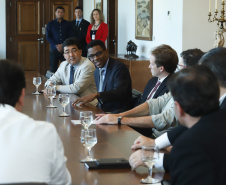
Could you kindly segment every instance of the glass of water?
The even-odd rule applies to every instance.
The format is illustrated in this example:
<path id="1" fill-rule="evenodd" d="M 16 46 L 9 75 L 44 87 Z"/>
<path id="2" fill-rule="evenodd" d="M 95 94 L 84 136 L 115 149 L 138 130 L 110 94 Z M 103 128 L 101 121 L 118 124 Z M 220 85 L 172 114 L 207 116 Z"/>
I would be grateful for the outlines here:
<path id="1" fill-rule="evenodd" d="M 36 91 L 32 94 L 38 95 L 42 93 L 39 93 L 38 88 L 40 86 L 41 82 L 41 77 L 33 77 L 33 83 L 36 87 Z"/>
<path id="2" fill-rule="evenodd" d="M 94 161 L 95 161 L 97 160 L 93 158 L 91 150 L 92 148 L 97 142 L 96 129 L 89 129 L 85 130 L 82 130 L 81 135 L 81 141 L 86 148 L 87 150 L 87 156 L 86 158 L 81 160 L 81 162 Z M 83 141 L 82 139 L 83 137 Z"/>
<path id="3" fill-rule="evenodd" d="M 48 86 L 46 89 L 46 94 L 48 97 L 49 99 L 50 97 L 50 105 L 46 107 L 49 108 L 55 108 L 57 107 L 53 105 L 53 98 L 56 94 L 56 90 L 54 86 Z"/>
<path id="4" fill-rule="evenodd" d="M 152 183 L 156 183 L 160 182 L 160 180 L 152 178 L 152 169 L 154 164 L 158 161 L 159 157 L 159 150 L 157 146 L 155 145 L 144 145 L 146 146 L 142 146 L 142 155 L 141 157 L 143 162 L 145 163 L 149 170 L 149 174 L 147 178 L 145 179 L 141 179 L 141 181 L 139 182 L 147 184 L 149 183 L 152 184 Z"/>
<path id="5" fill-rule="evenodd" d="M 93 123 L 93 118 L 92 111 L 84 111 L 80 112 L 80 119 L 81 123 L 86 130 L 88 130 L 89 126 Z"/>
<path id="6" fill-rule="evenodd" d="M 52 86 L 56 88 L 56 81 L 54 80 L 50 80 L 48 84 L 48 86 Z M 54 96 L 53 99 L 56 99 L 56 96 Z"/>
<path id="7" fill-rule="evenodd" d="M 69 99 L 69 95 L 67 94 L 59 94 L 58 100 L 63 107 L 63 112 L 60 114 L 58 115 L 61 117 L 66 117 L 70 115 L 66 113 L 65 108 L 67 104 L 68 104 L 70 100 Z"/>

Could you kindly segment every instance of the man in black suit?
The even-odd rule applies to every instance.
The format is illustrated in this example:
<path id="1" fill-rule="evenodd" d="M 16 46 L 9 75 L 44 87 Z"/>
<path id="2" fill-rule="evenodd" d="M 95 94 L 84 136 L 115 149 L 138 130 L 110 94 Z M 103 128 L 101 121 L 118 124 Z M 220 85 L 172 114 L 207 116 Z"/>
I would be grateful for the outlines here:
<path id="1" fill-rule="evenodd" d="M 168 169 L 170 170 L 171 183 L 177 185 L 177 184 L 184 185 L 190 184 L 195 185 L 203 184 L 207 185 L 211 184 L 226 184 L 225 176 L 226 174 L 226 167 L 224 163 L 226 152 L 224 141 L 226 140 L 226 116 L 225 118 L 226 109 L 219 110 L 219 88 L 217 79 L 210 69 L 203 65 L 201 66 L 195 66 L 189 69 L 184 69 L 169 79 L 168 87 L 175 101 L 175 112 L 180 123 L 184 126 L 188 128 L 175 142 L 170 155 L 164 155 L 164 168 L 166 157 L 170 165 Z M 131 157 L 130 162 L 132 166 L 137 166 L 135 158 Z M 211 84 L 211 88 L 209 88 L 209 84 Z"/>
<path id="2" fill-rule="evenodd" d="M 72 105 L 78 105 L 76 104 L 82 105 L 86 103 L 90 102 L 97 98 L 99 102 L 99 106 L 103 111 L 108 112 L 116 113 L 120 112 L 125 111 L 131 108 L 131 101 L 132 95 L 130 74 L 126 66 L 121 62 L 111 58 L 110 59 L 108 55 L 108 51 L 105 45 L 101 40 L 95 40 L 90 42 L 87 46 L 88 52 L 88 57 L 95 65 L 97 67 L 94 73 L 95 80 L 98 92 L 90 95 L 82 97 L 76 100 Z"/>
<path id="3" fill-rule="evenodd" d="M 83 18 L 83 11 L 82 7 L 78 6 L 76 8 L 75 6 L 75 11 L 74 13 L 76 17 L 76 19 L 72 21 L 71 22 L 71 28 L 72 26 L 71 33 L 72 37 L 75 37 L 80 43 L 82 47 L 82 55 L 83 57 L 87 57 L 87 52 L 86 45 L 87 47 L 86 38 L 87 30 L 90 23 L 84 19 Z"/>
<path id="4" fill-rule="evenodd" d="M 167 92 L 169 92 L 166 84 L 168 79 L 171 73 L 172 74 L 176 70 L 178 62 L 178 57 L 176 51 L 173 49 L 168 45 L 161 45 L 151 50 L 150 63 L 149 68 L 150 68 L 153 78 L 150 79 L 147 84 L 144 90 L 141 98 L 140 101 L 135 104 L 135 106 L 136 106 L 143 103 L 147 100 L 156 98 L 166 93 Z"/>

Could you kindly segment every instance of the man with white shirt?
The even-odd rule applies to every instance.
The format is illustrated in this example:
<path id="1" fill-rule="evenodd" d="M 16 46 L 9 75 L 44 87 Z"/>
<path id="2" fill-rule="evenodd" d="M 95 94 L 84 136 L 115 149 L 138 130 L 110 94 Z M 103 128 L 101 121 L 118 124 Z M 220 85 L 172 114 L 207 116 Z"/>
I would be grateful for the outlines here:
<path id="1" fill-rule="evenodd" d="M 64 148 L 54 125 L 44 121 L 36 121 L 21 112 L 24 104 L 25 88 L 25 78 L 23 70 L 18 64 L 5 60 L 0 60 L 0 150 L 1 148 L 0 157 L 0 184 L 17 183 L 42 183 L 58 185 L 67 185 L 71 184 L 71 177 L 66 166 L 66 158 L 64 155 Z"/>
<path id="2" fill-rule="evenodd" d="M 160 96 L 168 92 L 169 92 L 167 86 L 167 81 L 171 75 L 169 74 L 173 74 L 177 67 L 178 61 L 178 57 L 176 51 L 168 45 L 161 45 L 151 50 L 150 63 L 149 68 L 150 68 L 153 78 L 150 79 L 145 87 L 141 98 L 139 102 L 137 102 L 137 105 L 141 104 L 150 99 L 158 98 Z"/>
<path id="3" fill-rule="evenodd" d="M 206 66 L 210 68 L 217 78 L 220 88 L 220 100 L 219 98 L 220 105 L 220 109 L 225 109 L 226 107 L 226 72 L 225 74 L 226 68 L 226 48 L 218 47 L 220 48 L 215 48 L 206 53 L 200 60 L 199 63 Z M 179 127 L 173 129 L 154 140 L 144 136 L 141 136 L 136 139 L 133 146 L 130 148 L 135 149 L 140 149 L 142 145 L 151 144 L 156 144 L 160 149 L 173 145 L 177 138 L 187 130 L 187 128 L 183 126 L 177 126 Z M 164 167 L 167 171 L 168 167 L 168 163 L 167 159 L 164 159 Z M 139 158 L 138 154 L 134 153 L 133 153 L 131 157 L 132 158 Z M 133 165 L 138 166 L 142 164 L 141 160 L 135 164 Z"/>
<path id="4" fill-rule="evenodd" d="M 207 185 L 214 184 L 225 184 L 226 166 L 225 168 L 224 160 L 226 153 L 225 144 L 217 141 L 222 141 L 226 140 L 226 116 L 225 118 L 226 109 L 219 110 L 219 88 L 217 79 L 209 68 L 203 65 L 185 69 L 173 75 L 169 82 L 168 86 L 170 91 L 171 92 L 175 102 L 175 113 L 180 123 L 184 126 L 188 128 L 187 131 L 180 135 L 176 141 L 170 154 L 164 156 L 164 163 L 162 159 L 163 154 L 160 154 L 160 160 L 155 165 L 157 168 L 164 164 L 164 169 L 166 164 L 165 161 L 167 161 L 171 179 L 171 184 L 186 185 L 191 184 L 196 185 L 203 184 Z M 130 156 L 130 163 L 134 168 L 137 167 L 140 160 L 141 154 L 140 150 Z M 209 88 L 209 84 L 211 84 L 211 88 Z M 210 147 L 214 145 L 214 149 Z"/>
<path id="5" fill-rule="evenodd" d="M 64 57 L 66 58 L 66 61 L 62 62 L 54 75 L 46 82 L 45 86 L 47 86 L 52 80 L 56 81 L 56 90 L 60 93 L 73 93 L 79 96 L 84 96 L 89 95 L 93 93 L 96 93 L 97 91 L 94 78 L 94 73 L 95 67 L 89 59 L 81 56 L 82 54 L 82 49 L 80 45 L 79 41 L 73 38 L 68 38 L 70 39 L 65 40 L 63 44 Z M 97 101 L 95 98 L 90 104 L 97 105 Z"/>

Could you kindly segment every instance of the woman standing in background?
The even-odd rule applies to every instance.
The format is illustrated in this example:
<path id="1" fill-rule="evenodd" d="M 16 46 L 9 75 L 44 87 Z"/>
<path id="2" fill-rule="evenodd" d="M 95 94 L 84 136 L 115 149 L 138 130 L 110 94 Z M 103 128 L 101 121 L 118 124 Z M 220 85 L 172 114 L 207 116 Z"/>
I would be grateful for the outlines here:
<path id="1" fill-rule="evenodd" d="M 106 40 L 108 35 L 108 26 L 105 22 L 104 24 L 104 16 L 102 12 L 98 9 L 94 9 L 91 14 L 90 19 L 91 24 L 89 26 L 87 31 L 86 40 L 87 44 L 93 40 L 100 40 L 104 42 L 104 44 Z"/>

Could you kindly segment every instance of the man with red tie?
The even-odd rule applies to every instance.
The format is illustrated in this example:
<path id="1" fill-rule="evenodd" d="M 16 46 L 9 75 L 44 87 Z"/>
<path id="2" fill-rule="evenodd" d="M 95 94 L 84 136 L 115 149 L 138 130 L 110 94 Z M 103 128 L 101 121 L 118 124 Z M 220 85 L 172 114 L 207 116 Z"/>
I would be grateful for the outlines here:
<path id="1" fill-rule="evenodd" d="M 142 104 L 143 103 L 147 100 L 157 98 L 168 92 L 169 92 L 167 86 L 167 81 L 172 73 L 176 70 L 178 62 L 178 57 L 176 51 L 173 49 L 168 45 L 160 45 L 152 50 L 150 59 L 150 63 L 149 67 L 151 71 L 153 78 L 150 79 L 147 84 L 143 92 L 142 96 L 140 100 L 136 105 Z"/>

